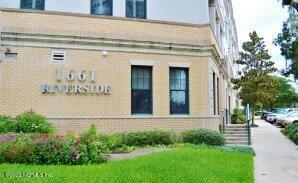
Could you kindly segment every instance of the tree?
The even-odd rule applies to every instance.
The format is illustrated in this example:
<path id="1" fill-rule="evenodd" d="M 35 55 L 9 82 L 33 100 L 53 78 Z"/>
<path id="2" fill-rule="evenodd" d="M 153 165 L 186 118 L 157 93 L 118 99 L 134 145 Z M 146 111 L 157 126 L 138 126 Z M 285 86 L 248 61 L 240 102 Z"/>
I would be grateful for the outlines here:
<path id="1" fill-rule="evenodd" d="M 298 80 L 298 13 L 298 2 L 292 1 L 288 0 L 290 1 L 283 1 L 283 5 L 290 5 L 289 8 L 289 17 L 283 24 L 282 32 L 281 32 L 273 42 L 276 46 L 280 46 L 281 54 L 281 55 L 285 57 L 286 60 L 291 62 L 290 63 L 286 69 L 282 70 L 282 74 L 288 77 L 289 75 L 293 74 L 296 80 L 297 78 Z"/>
<path id="2" fill-rule="evenodd" d="M 276 77 L 279 83 L 278 91 L 279 95 L 277 99 L 271 104 L 265 107 L 273 109 L 273 108 L 288 107 L 295 107 L 295 104 L 298 103 L 298 94 L 291 85 L 290 85 L 288 80 L 284 78 L 278 77 Z"/>
<path id="3" fill-rule="evenodd" d="M 237 79 L 232 79 L 232 83 L 234 84 L 234 89 L 239 90 L 239 95 L 242 100 L 244 104 L 249 104 L 252 108 L 252 115 L 253 117 L 252 122 L 254 125 L 254 117 L 255 111 L 257 106 L 262 105 L 275 101 L 278 96 L 277 89 L 279 85 L 278 80 L 269 74 L 276 72 L 278 70 L 274 66 L 274 62 L 270 61 L 271 57 L 268 52 L 264 43 L 263 37 L 261 39 L 255 31 L 249 34 L 250 41 L 244 42 L 242 46 L 243 51 L 240 52 L 240 59 L 236 63 L 243 66 L 242 72 L 239 73 L 240 77 Z"/>
<path id="4" fill-rule="evenodd" d="M 277 38 L 275 39 L 273 43 L 276 45 L 280 46 L 281 55 L 284 56 L 286 60 L 290 60 L 291 62 L 289 66 L 289 67 L 284 70 L 282 70 L 283 75 L 287 76 L 287 77 L 292 74 L 293 74 L 296 79 L 298 79 L 298 35 L 297 31 L 291 31 L 290 27 L 290 23 L 289 21 L 285 21 L 283 25 L 282 33 L 279 33 Z"/>
<path id="5" fill-rule="evenodd" d="M 294 8 L 298 11 L 298 2 L 294 0 L 282 0 L 282 5 L 284 6 L 288 5 L 286 6 L 290 6 Z"/>

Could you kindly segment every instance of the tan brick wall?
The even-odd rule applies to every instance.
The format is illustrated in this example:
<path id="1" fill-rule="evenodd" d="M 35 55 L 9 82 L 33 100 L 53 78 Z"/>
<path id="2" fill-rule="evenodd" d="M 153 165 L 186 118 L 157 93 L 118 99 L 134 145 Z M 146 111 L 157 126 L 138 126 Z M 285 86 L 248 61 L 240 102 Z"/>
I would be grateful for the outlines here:
<path id="1" fill-rule="evenodd" d="M 206 118 L 208 119 L 200 118 L 158 118 L 154 119 L 150 118 L 146 119 L 141 119 L 133 118 L 131 119 L 79 119 L 75 120 L 71 119 L 71 120 L 64 119 L 56 120 L 51 120 L 54 124 L 56 128 L 56 132 L 60 134 L 71 133 L 77 133 L 88 130 L 92 124 L 96 124 L 98 133 L 106 134 L 110 134 L 123 132 L 136 131 L 145 131 L 158 129 L 168 131 L 180 132 L 186 130 L 203 128 L 208 129 L 219 131 L 219 118 Z"/>
<path id="2" fill-rule="evenodd" d="M 202 127 L 216 129 L 217 124 L 214 120 L 190 119 L 180 119 L 170 118 L 169 110 L 169 62 L 177 61 L 182 63 L 185 62 L 191 62 L 190 73 L 190 116 L 210 116 L 208 94 L 208 57 L 194 57 L 128 53 L 110 52 L 107 58 L 104 61 L 100 52 L 83 50 L 65 50 L 67 60 L 65 64 L 55 64 L 51 63 L 51 49 L 41 48 L 19 47 L 15 47 L 12 49 L 18 53 L 18 61 L 6 62 L 2 63 L 3 71 L 2 75 L 3 79 L 2 92 L 1 98 L 2 104 L 1 114 L 14 116 L 15 115 L 31 109 L 48 117 L 57 118 L 89 117 L 94 118 L 104 118 L 104 119 L 88 120 L 83 119 L 79 120 L 57 120 L 61 123 L 55 123 L 59 132 L 72 131 L 76 131 L 88 128 L 91 123 L 97 123 L 100 131 L 110 133 L 125 130 L 144 130 L 158 128 L 178 131 L 181 130 Z M 64 73 L 68 70 L 92 69 L 93 67 L 97 72 L 97 84 L 109 84 L 111 87 L 112 94 L 108 95 L 95 96 L 89 95 L 72 95 L 60 94 L 48 95 L 42 94 L 40 88 L 42 83 L 56 83 L 55 78 L 55 70 L 59 68 L 63 69 Z M 130 60 L 151 60 L 156 62 L 153 68 L 153 117 L 168 117 L 165 119 L 140 119 L 136 120 L 128 119 L 106 119 L 107 118 L 124 118 L 131 117 L 131 81 Z M 160 124 L 156 125 L 157 120 Z"/>
<path id="3" fill-rule="evenodd" d="M 151 60 L 156 62 L 153 68 L 153 93 L 154 115 L 161 116 L 165 116 L 169 115 L 169 67 L 168 63 L 173 61 L 184 62 L 191 62 L 190 73 L 190 111 L 191 115 L 210 115 L 208 106 L 209 102 L 205 96 L 208 92 L 208 57 L 173 56 L 167 55 L 145 54 L 110 52 L 108 56 L 104 61 L 101 52 L 96 51 L 78 50 L 65 50 L 67 60 L 65 64 L 57 64 L 51 63 L 51 49 L 26 47 L 15 47 L 12 49 L 18 53 L 18 60 L 9 62 L 2 63 L 3 71 L 3 93 L 2 91 L 3 108 L 2 113 L 8 115 L 13 115 L 27 110 L 32 109 L 41 114 L 46 114 L 50 117 L 87 116 L 130 116 L 130 95 L 131 81 L 130 60 Z M 47 83 L 56 83 L 55 78 L 55 72 L 57 68 L 61 68 L 65 73 L 69 70 L 73 70 L 78 71 L 82 69 L 89 70 L 93 68 L 97 71 L 97 84 L 110 84 L 112 94 L 96 96 L 88 95 L 82 95 L 78 96 L 74 95 L 56 94 L 51 96 L 42 94 L 40 89 L 42 84 Z"/>
<path id="4" fill-rule="evenodd" d="M 133 20 L 125 18 L 121 18 L 86 15 L 87 16 L 79 16 L 65 13 L 55 14 L 48 12 L 37 12 L 23 13 L 29 11 L 14 11 L 0 10 L 3 17 L 2 26 L 3 24 L 3 32 L 29 33 L 38 34 L 58 35 L 92 37 L 103 37 L 116 39 L 149 41 L 173 43 L 194 44 L 210 44 L 214 43 L 212 32 L 210 25 L 196 26 L 189 24 L 179 24 L 157 21 L 137 20 Z"/>
<path id="5" fill-rule="evenodd" d="M 51 48 L 45 48 L 18 46 L 10 46 L 13 51 L 18 53 L 18 60 L 14 61 L 1 63 L 3 83 L 2 83 L 0 99 L 1 103 L 0 114 L 13 116 L 31 109 L 50 118 L 55 118 L 54 122 L 56 129 L 59 133 L 72 132 L 77 132 L 88 129 L 91 124 L 96 124 L 100 133 L 111 133 L 125 131 L 159 129 L 179 131 L 196 128 L 206 128 L 218 130 L 219 118 L 210 118 L 213 114 L 210 109 L 210 93 L 209 89 L 210 57 L 186 56 L 143 53 L 122 52 L 110 51 L 105 59 L 100 51 L 65 49 L 60 49 L 66 53 L 66 62 L 62 64 L 55 64 L 51 62 Z M 48 13 L 23 13 L 11 11 L 0 11 L 2 18 L 3 32 L 11 32 L 33 34 L 67 35 L 89 37 L 108 37 L 114 39 L 118 38 L 130 40 L 135 40 L 165 42 L 189 44 L 211 44 L 211 31 L 210 26 L 187 26 L 145 21 L 132 21 L 128 20 L 82 16 L 59 15 Z M 77 72 L 82 69 L 95 69 L 97 73 L 96 84 L 110 84 L 112 94 L 99 96 L 87 95 L 71 95 L 61 94 L 45 95 L 40 92 L 41 85 L 45 83 L 55 83 L 55 72 L 58 67 L 65 72 L 72 69 Z M 153 114 L 151 118 L 137 118 L 131 115 L 131 70 L 130 60 L 147 60 L 154 61 L 153 72 Z M 183 118 L 178 118 L 170 115 L 169 82 L 169 62 L 190 63 L 189 77 L 190 115 Z M 214 68 L 216 71 L 216 65 L 212 62 Z M 67 83 L 64 78 L 63 83 Z"/>

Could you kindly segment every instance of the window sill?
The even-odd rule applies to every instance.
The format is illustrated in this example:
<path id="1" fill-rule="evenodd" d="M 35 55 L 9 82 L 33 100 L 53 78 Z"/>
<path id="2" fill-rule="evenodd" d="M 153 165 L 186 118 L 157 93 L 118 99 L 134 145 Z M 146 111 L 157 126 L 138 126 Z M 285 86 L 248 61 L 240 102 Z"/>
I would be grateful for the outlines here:
<path id="1" fill-rule="evenodd" d="M 130 116 L 137 118 L 152 118 L 153 116 L 153 114 L 133 114 Z"/>

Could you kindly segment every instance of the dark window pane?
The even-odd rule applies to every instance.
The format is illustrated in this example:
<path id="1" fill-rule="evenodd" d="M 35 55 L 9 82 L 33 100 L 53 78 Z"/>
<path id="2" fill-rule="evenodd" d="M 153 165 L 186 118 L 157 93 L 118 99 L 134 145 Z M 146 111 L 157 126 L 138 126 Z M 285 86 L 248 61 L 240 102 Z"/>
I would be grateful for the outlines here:
<path id="1" fill-rule="evenodd" d="M 187 114 L 189 113 L 188 100 L 188 71 L 187 69 L 175 68 L 171 68 L 170 71 L 170 102 L 171 114 Z"/>
<path id="2" fill-rule="evenodd" d="M 127 0 L 126 13 L 128 18 L 129 17 L 133 17 L 133 1 L 131 0 Z"/>
<path id="3" fill-rule="evenodd" d="M 143 79 L 144 77 L 144 70 L 141 68 L 139 68 L 138 71 L 138 78 Z"/>
<path id="4" fill-rule="evenodd" d="M 132 79 L 132 89 L 138 89 L 138 80 L 136 79 Z"/>
<path id="5" fill-rule="evenodd" d="M 136 1 L 136 17 L 141 18 L 145 18 L 145 5 L 144 1 Z"/>
<path id="6" fill-rule="evenodd" d="M 187 95 L 186 97 L 186 92 L 184 91 L 171 91 L 171 113 L 174 114 L 180 114 L 178 113 L 183 114 L 188 113 L 188 107 L 186 99 Z"/>
<path id="7" fill-rule="evenodd" d="M 148 90 L 152 88 L 150 88 L 151 86 L 151 79 L 145 79 L 143 80 L 144 82 L 143 88 L 144 86 L 143 90 L 144 89 Z"/>
<path id="8" fill-rule="evenodd" d="M 31 9 L 40 10 L 44 10 L 44 0 L 21 0 L 21 8 L 24 9 Z"/>
<path id="9" fill-rule="evenodd" d="M 138 89 L 144 89 L 144 80 L 142 79 L 138 79 Z"/>
<path id="10" fill-rule="evenodd" d="M 186 80 L 186 72 L 183 70 L 181 70 L 180 79 L 185 80 Z"/>
<path id="11" fill-rule="evenodd" d="M 173 79 L 180 79 L 180 70 L 175 70 L 175 78 Z"/>
<path id="12" fill-rule="evenodd" d="M 177 106 L 185 105 L 186 103 L 186 93 L 183 91 L 172 91 L 171 94 L 171 101 L 174 105 L 174 106 L 178 107 Z"/>
<path id="13" fill-rule="evenodd" d="M 136 78 L 134 79 L 138 78 L 138 70 L 136 68 L 132 68 L 132 78 Z"/>
<path id="14" fill-rule="evenodd" d="M 146 18 L 146 0 L 127 0 L 126 7 L 126 13 L 127 17 L 140 18 Z"/>
<path id="15" fill-rule="evenodd" d="M 181 80 L 180 84 L 181 82 L 180 89 L 183 90 L 187 90 L 187 81 L 185 80 Z"/>
<path id="16" fill-rule="evenodd" d="M 134 90 L 132 94 L 133 95 L 132 100 L 133 107 L 132 109 L 133 113 L 151 113 L 151 91 L 143 90 Z"/>
<path id="17" fill-rule="evenodd" d="M 92 0 L 91 8 L 91 12 L 92 14 L 105 15 L 112 15 L 113 4 L 113 0 Z"/>
<path id="18" fill-rule="evenodd" d="M 173 90 L 180 90 L 180 80 L 178 79 L 171 79 L 170 82 L 171 82 L 170 85 L 170 89 Z"/>
<path id="19" fill-rule="evenodd" d="M 144 78 L 148 79 L 152 78 L 150 76 L 150 70 L 149 69 L 145 69 L 144 72 Z"/>

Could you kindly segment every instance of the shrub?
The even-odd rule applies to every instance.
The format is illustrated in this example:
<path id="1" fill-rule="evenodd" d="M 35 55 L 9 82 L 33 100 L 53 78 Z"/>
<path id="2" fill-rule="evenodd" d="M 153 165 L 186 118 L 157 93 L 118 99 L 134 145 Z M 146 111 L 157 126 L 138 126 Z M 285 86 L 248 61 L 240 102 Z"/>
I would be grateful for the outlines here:
<path id="1" fill-rule="evenodd" d="M 13 132 L 17 132 L 17 125 L 15 121 L 14 121 L 9 117 L 4 116 L 0 116 L 0 133 L 6 133 Z"/>
<path id="2" fill-rule="evenodd" d="M 293 124 L 287 127 L 283 130 L 282 131 L 284 134 L 296 144 L 298 145 L 298 124 Z"/>
<path id="3" fill-rule="evenodd" d="M 169 145 L 174 143 L 175 141 L 175 135 L 172 133 L 159 130 L 153 130 L 155 131 L 137 132 L 131 132 L 124 135 L 123 143 L 128 146 L 136 146 L 141 147 L 145 146 L 162 145 Z"/>
<path id="4" fill-rule="evenodd" d="M 17 126 L 19 131 L 25 133 L 51 133 L 53 132 L 53 128 L 52 124 L 47 122 L 46 118 L 43 116 L 39 115 L 32 111 L 28 111 L 30 112 L 26 112 L 17 116 Z"/>
<path id="5" fill-rule="evenodd" d="M 232 119 L 232 124 L 242 124 L 246 122 L 246 115 L 243 114 L 243 110 L 238 108 L 235 108 L 231 117 Z"/>
<path id="6" fill-rule="evenodd" d="M 182 133 L 182 138 L 184 143 L 199 144 L 204 144 L 214 146 L 221 146 L 225 144 L 225 139 L 223 135 L 215 131 L 204 129 L 200 129 L 198 130 L 194 130 L 186 131 Z"/>
<path id="7" fill-rule="evenodd" d="M 3 142 L 0 142 L 0 163 L 9 163 L 32 164 L 40 164 L 38 165 L 51 164 L 77 165 L 88 164 L 96 164 L 101 163 L 106 161 L 106 156 L 101 150 L 101 144 L 95 137 L 96 132 L 92 129 L 89 131 L 79 136 L 74 139 L 73 138 L 69 139 L 65 137 L 59 135 L 55 136 L 48 134 L 10 134 L 1 138 Z"/>
<path id="8" fill-rule="evenodd" d="M 112 135 L 99 135 L 99 141 L 101 141 L 103 146 L 103 150 L 106 152 L 127 152 L 127 145 L 125 145 L 123 141 L 124 139 L 125 134 L 114 134 Z"/>

